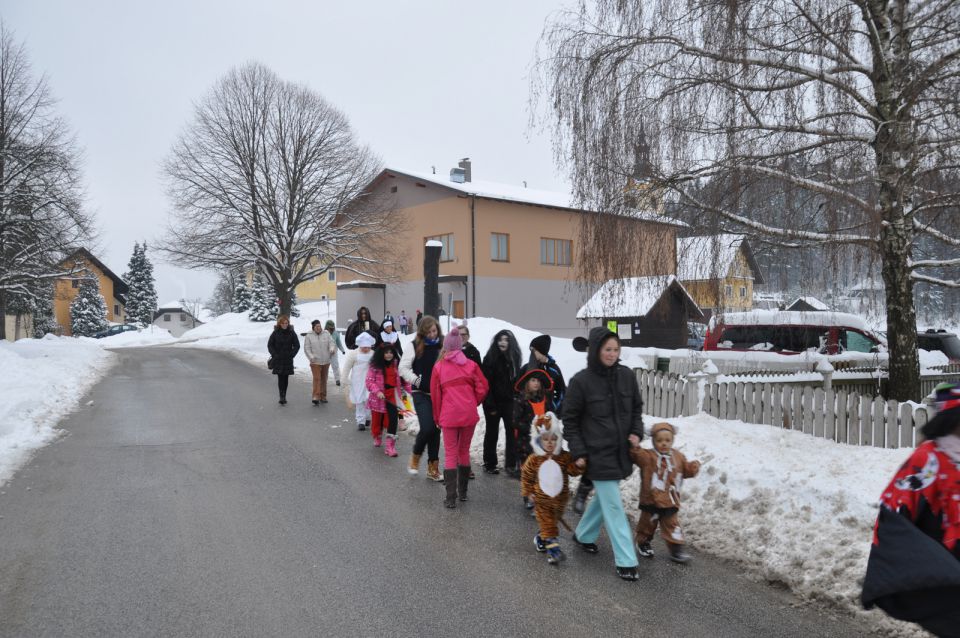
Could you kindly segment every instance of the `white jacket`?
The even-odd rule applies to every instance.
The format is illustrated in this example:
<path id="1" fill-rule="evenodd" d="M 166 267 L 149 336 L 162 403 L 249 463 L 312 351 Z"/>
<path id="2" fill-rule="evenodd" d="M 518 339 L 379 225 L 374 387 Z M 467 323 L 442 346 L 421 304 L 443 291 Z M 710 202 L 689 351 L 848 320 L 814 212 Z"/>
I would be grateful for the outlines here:
<path id="1" fill-rule="evenodd" d="M 324 330 L 319 334 L 312 331 L 306 334 L 304 341 L 304 353 L 311 364 L 318 365 L 325 365 L 330 363 L 331 356 L 335 353 L 335 345 L 328 331 Z"/>

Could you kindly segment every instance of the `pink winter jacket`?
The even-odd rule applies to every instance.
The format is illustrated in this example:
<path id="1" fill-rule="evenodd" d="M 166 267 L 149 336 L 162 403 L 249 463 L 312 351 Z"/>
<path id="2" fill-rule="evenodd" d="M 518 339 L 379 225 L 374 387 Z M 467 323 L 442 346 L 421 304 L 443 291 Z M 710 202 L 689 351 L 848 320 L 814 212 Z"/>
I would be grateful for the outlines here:
<path id="1" fill-rule="evenodd" d="M 381 399 L 375 395 L 379 392 L 383 392 L 386 396 L 387 392 L 385 385 L 385 372 L 371 365 L 368 370 L 365 382 L 369 395 L 367 403 L 367 408 L 373 412 L 386 413 L 386 399 Z M 398 372 L 397 376 L 398 382 L 404 391 L 411 393 L 411 385 L 401 377 Z M 393 392 L 399 392 L 401 388 L 395 388 Z M 395 405 L 401 405 L 401 401 L 397 400 Z M 396 366 L 396 362 L 390 364 Z"/>
<path id="2" fill-rule="evenodd" d="M 489 386 L 479 366 L 464 355 L 461 350 L 454 353 L 445 355 L 443 359 L 436 362 L 433 369 L 431 379 L 431 397 L 435 422 L 442 427 L 464 427 L 476 425 L 479 420 L 477 406 L 481 404 L 487 394 Z"/>

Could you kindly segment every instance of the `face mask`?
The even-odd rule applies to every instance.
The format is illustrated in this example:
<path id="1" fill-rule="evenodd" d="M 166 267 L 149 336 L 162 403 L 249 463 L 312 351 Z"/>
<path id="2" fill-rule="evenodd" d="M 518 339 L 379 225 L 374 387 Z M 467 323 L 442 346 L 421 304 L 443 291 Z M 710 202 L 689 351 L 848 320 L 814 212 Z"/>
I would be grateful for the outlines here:
<path id="1" fill-rule="evenodd" d="M 506 336 L 502 336 L 497 342 L 497 347 L 503 352 L 507 352 L 509 345 L 509 340 Z"/>

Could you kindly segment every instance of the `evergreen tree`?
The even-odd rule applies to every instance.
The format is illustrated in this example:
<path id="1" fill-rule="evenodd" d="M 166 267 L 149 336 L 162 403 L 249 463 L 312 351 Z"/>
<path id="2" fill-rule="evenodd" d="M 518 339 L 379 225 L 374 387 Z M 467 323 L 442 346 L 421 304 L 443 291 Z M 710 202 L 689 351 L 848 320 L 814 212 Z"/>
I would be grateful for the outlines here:
<path id="1" fill-rule="evenodd" d="M 251 294 L 251 289 L 247 286 L 245 277 L 241 275 L 233 292 L 233 298 L 231 306 L 231 312 L 238 313 L 250 310 L 252 301 Z"/>
<path id="2" fill-rule="evenodd" d="M 151 324 L 157 308 L 157 296 L 152 264 L 146 256 L 147 246 L 146 242 L 142 245 L 135 243 L 133 254 L 128 264 L 128 272 L 124 275 L 124 279 L 128 285 L 129 289 L 126 306 L 126 310 L 129 321 L 145 327 Z"/>
<path id="3" fill-rule="evenodd" d="M 251 296 L 249 317 L 251 321 L 264 322 L 273 320 L 277 315 L 276 296 L 259 275 L 257 275 L 254 280 L 251 292 Z"/>
<path id="4" fill-rule="evenodd" d="M 76 336 L 91 336 L 108 327 L 106 303 L 100 291 L 99 281 L 96 277 L 91 275 L 80 280 L 78 293 L 70 307 L 72 333 Z"/>
<path id="5" fill-rule="evenodd" d="M 60 327 L 55 318 L 54 305 L 54 292 L 53 285 L 49 282 L 44 282 L 38 286 L 37 290 L 31 301 L 31 310 L 33 321 L 33 330 L 35 338 L 41 338 L 48 333 L 58 334 Z"/>
<path id="6" fill-rule="evenodd" d="M 289 317 L 300 317 L 300 312 L 298 306 L 298 299 L 295 290 L 292 290 L 290 297 L 290 308 Z M 275 305 L 276 314 L 279 315 L 281 309 L 279 295 L 277 298 Z"/>

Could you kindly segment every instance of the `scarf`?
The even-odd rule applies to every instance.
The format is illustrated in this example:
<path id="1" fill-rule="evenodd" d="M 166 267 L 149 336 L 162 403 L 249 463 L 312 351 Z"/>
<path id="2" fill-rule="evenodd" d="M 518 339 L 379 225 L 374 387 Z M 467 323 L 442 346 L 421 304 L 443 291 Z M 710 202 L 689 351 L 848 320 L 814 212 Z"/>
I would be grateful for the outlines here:
<path id="1" fill-rule="evenodd" d="M 949 457 L 958 468 L 960 468 L 960 435 L 950 434 L 936 439 L 937 447 Z"/>
<path id="2" fill-rule="evenodd" d="M 670 475 L 674 472 L 672 450 L 665 454 L 661 454 L 655 447 L 653 450 L 657 456 L 657 463 L 656 470 L 651 481 L 651 489 L 662 491 L 667 491 L 673 503 L 679 508 L 679 484 L 667 486 Z M 683 481 L 679 475 L 676 482 Z"/>

